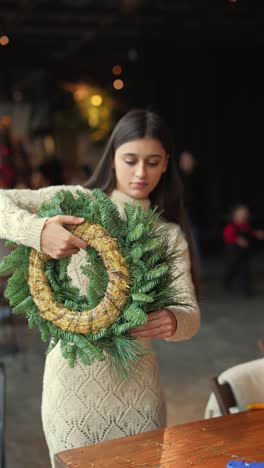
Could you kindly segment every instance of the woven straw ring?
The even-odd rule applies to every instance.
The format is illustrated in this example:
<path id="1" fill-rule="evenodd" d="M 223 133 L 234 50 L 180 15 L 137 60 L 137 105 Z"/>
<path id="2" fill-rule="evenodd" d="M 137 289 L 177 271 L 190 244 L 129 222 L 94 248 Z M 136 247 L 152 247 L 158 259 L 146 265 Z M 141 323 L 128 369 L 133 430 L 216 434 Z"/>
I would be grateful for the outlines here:
<path id="1" fill-rule="evenodd" d="M 101 255 L 108 274 L 108 286 L 104 297 L 100 303 L 93 309 L 80 312 L 71 310 L 56 302 L 47 277 L 43 269 L 44 264 L 51 258 L 47 255 L 39 252 L 31 248 L 29 260 L 29 275 L 28 282 L 31 294 L 41 316 L 63 330 L 81 334 L 95 333 L 110 326 L 116 319 L 122 311 L 129 295 L 129 288 L 130 280 L 129 271 L 125 261 L 120 252 L 116 242 L 102 226 L 95 224 L 91 224 L 86 221 L 80 225 L 71 225 L 65 226 L 68 230 L 78 237 L 85 241 Z"/>

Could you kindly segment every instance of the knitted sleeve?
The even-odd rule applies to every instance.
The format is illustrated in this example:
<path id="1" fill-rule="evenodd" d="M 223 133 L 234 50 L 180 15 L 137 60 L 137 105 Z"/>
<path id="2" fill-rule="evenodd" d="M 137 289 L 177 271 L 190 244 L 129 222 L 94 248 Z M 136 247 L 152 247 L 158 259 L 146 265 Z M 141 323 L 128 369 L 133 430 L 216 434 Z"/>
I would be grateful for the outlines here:
<path id="1" fill-rule="evenodd" d="M 43 202 L 48 200 L 59 190 L 64 188 L 73 192 L 74 193 L 78 190 L 85 190 L 80 186 L 53 186 L 37 190 L 23 189 L 0 190 L 0 239 L 7 239 L 26 246 L 35 248 L 36 250 L 41 251 L 40 241 L 41 237 L 41 233 L 46 222 L 47 218 L 40 218 L 36 213 L 38 209 Z"/>
<path id="2" fill-rule="evenodd" d="M 174 335 L 167 339 L 167 341 L 178 341 L 190 339 L 196 334 L 200 326 L 200 312 L 195 293 L 191 275 L 191 269 L 188 245 L 182 232 L 179 226 L 174 226 L 170 233 L 174 248 L 177 253 L 177 258 L 174 266 L 176 275 L 175 286 L 180 295 L 178 297 L 181 303 L 186 304 L 183 306 L 170 306 L 166 308 L 170 310 L 174 313 L 177 320 L 177 329 Z"/>

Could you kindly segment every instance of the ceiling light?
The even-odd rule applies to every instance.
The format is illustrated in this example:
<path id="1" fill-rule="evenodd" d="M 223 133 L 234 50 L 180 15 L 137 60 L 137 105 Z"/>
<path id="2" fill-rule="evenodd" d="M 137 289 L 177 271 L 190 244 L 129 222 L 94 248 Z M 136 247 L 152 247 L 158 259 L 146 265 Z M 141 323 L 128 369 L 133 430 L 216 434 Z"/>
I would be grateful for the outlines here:
<path id="1" fill-rule="evenodd" d="M 117 79 L 113 82 L 113 86 L 116 90 L 120 90 L 124 87 L 124 83 L 123 80 L 119 79 Z"/>
<path id="2" fill-rule="evenodd" d="M 2 35 L 0 38 L 0 45 L 4 46 L 8 44 L 10 41 L 9 37 L 6 35 Z"/>
<path id="3" fill-rule="evenodd" d="M 113 65 L 112 72 L 114 75 L 120 75 L 122 72 L 122 67 L 119 65 L 115 65 L 114 67 Z"/>
<path id="4" fill-rule="evenodd" d="M 92 105 L 98 107 L 102 104 L 103 100 L 101 95 L 95 95 L 91 96 L 90 100 Z"/>

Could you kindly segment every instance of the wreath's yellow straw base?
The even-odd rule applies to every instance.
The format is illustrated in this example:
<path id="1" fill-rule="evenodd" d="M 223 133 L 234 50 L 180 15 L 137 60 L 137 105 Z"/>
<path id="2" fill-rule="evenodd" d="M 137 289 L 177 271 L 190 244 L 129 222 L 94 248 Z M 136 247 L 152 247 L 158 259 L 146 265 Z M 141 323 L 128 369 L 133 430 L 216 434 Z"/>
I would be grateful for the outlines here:
<path id="1" fill-rule="evenodd" d="M 47 277 L 43 270 L 44 263 L 51 257 L 31 249 L 29 260 L 29 275 L 28 282 L 33 299 L 39 310 L 41 316 L 63 330 L 81 334 L 95 333 L 110 326 L 116 319 L 122 311 L 126 303 L 129 292 L 130 277 L 127 265 L 119 250 L 116 242 L 102 226 L 85 222 L 79 226 L 72 225 L 67 227 L 73 234 L 87 242 L 92 247 L 98 251 L 102 258 L 108 274 L 108 286 L 103 300 L 93 309 L 81 312 L 70 310 L 56 302 Z"/>

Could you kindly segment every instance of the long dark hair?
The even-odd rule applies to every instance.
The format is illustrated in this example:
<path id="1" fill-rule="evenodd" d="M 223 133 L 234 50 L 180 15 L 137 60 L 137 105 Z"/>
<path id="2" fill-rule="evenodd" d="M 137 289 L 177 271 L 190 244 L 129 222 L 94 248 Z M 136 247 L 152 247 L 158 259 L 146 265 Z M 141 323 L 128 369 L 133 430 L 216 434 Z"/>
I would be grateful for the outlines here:
<path id="1" fill-rule="evenodd" d="M 183 197 L 183 186 L 177 169 L 173 139 L 166 124 L 160 116 L 153 112 L 142 109 L 135 109 L 126 113 L 119 121 L 115 127 L 109 139 L 102 157 L 93 174 L 85 185 L 88 188 L 99 188 L 109 195 L 116 186 L 116 179 L 115 172 L 113 168 L 113 162 L 116 150 L 123 144 L 138 139 L 149 138 L 157 140 L 161 143 L 166 152 L 169 156 L 167 170 L 162 176 L 157 186 L 150 195 L 151 205 L 157 206 L 166 220 L 178 224 L 184 233 L 189 246 L 191 261 L 191 270 L 193 282 L 197 293 L 198 293 L 198 283 L 193 252 L 193 244 L 188 221 L 184 206 Z"/>

